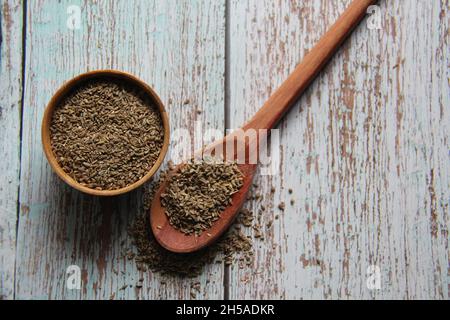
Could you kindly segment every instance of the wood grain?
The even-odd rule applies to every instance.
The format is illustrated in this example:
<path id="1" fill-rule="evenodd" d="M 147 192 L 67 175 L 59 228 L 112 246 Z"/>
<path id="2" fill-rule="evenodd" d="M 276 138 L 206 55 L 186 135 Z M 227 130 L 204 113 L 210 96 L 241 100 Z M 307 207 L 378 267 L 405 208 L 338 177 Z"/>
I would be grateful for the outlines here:
<path id="1" fill-rule="evenodd" d="M 93 198 L 70 189 L 53 174 L 43 155 L 39 132 L 43 110 L 54 91 L 66 80 L 79 73 L 100 68 L 117 68 L 134 74 L 154 87 L 168 108 L 172 129 L 186 127 L 193 132 L 196 119 L 209 126 L 222 129 L 227 115 L 229 126 L 236 129 L 252 116 L 349 4 L 350 0 L 329 0 L 113 1 L 28 1 L 26 16 L 22 17 L 22 1 L 6 0 L 1 4 L 0 117 L 1 143 L 0 182 L 0 298 L 89 299 L 168 299 L 189 298 L 191 281 L 201 281 L 201 291 L 196 298 L 247 298 L 449 299 L 449 238 L 450 162 L 449 5 L 447 0 L 380 1 L 382 17 L 380 30 L 371 30 L 363 23 L 280 124 L 280 162 L 277 175 L 256 177 L 263 199 L 247 204 L 257 209 L 263 204 L 268 208 L 259 221 L 265 227 L 264 240 L 256 242 L 256 259 L 253 268 L 225 270 L 221 265 L 210 265 L 198 279 L 185 280 L 149 273 L 141 275 L 133 263 L 121 255 L 131 244 L 125 230 L 141 204 L 141 191 L 110 199 Z M 80 266 L 82 273 L 82 290 L 67 290 L 66 285 L 66 268 L 73 264 Z M 72 31 L 66 26 L 68 5 L 79 5 L 81 9 L 81 29 Z M 369 290 L 366 285 L 367 267 L 377 265 L 381 272 L 381 290 Z M 26 22 L 25 75 L 22 80 L 22 31 L 24 18 Z M 23 79 L 25 83 L 23 115 L 20 114 Z M 133 286 L 142 276 L 144 281 L 142 290 Z M 286 203 L 284 213 L 276 208 L 281 201 Z M 228 271 L 229 281 L 223 289 L 224 276 Z M 230 41 L 226 49 L 226 25 Z M 20 198 L 18 202 L 20 162 Z"/>
<path id="2" fill-rule="evenodd" d="M 27 48 L 25 104 L 23 119 L 22 170 L 20 199 L 21 205 L 18 233 L 16 297 L 20 299 L 31 298 L 60 299 L 123 299 L 190 298 L 190 282 L 200 281 L 202 290 L 196 297 L 223 298 L 223 265 L 208 266 L 199 279 L 168 279 L 152 273 L 140 274 L 132 261 L 128 261 L 123 255 L 131 244 L 126 232 L 127 227 L 137 213 L 142 192 L 137 191 L 127 195 L 109 199 L 94 198 L 70 189 L 53 174 L 43 155 L 39 132 L 44 108 L 53 93 L 65 80 L 85 71 L 103 68 L 117 69 L 129 72 L 144 80 L 156 90 L 165 104 L 170 117 L 171 128 L 186 127 L 191 130 L 196 119 L 215 128 L 224 128 L 224 45 L 225 27 L 224 2 L 196 1 L 123 1 L 76 2 L 72 1 L 30 1 L 27 12 L 26 44 Z M 70 265 L 79 265 L 82 276 L 82 290 L 67 290 L 66 285 L 66 268 Z M 74 4 L 81 5 L 81 29 L 71 31 L 66 25 L 67 7 Z M 140 289 L 134 287 L 140 277 L 144 278 L 144 287 Z M 196 107 L 205 111 L 198 115 Z M 125 285 L 132 285 L 122 290 L 118 290 Z"/>
<path id="3" fill-rule="evenodd" d="M 449 225 L 448 208 L 450 195 L 449 140 L 450 129 L 448 67 L 449 18 L 447 1 L 411 1 L 381 1 L 382 23 L 380 30 L 371 30 L 364 25 L 358 28 L 319 78 L 280 124 L 281 160 L 278 176 L 260 176 L 257 182 L 265 196 L 261 203 L 270 209 L 262 218 L 262 225 L 274 221 L 257 249 L 254 267 L 248 270 L 230 269 L 230 299 L 260 298 L 305 298 L 448 299 L 448 231 Z M 258 109 L 351 1 L 245 1 L 231 0 L 230 5 L 230 57 L 230 127 L 239 127 Z M 381 290 L 369 290 L 366 285 L 367 267 L 377 265 L 381 272 Z M 276 207 L 281 201 L 287 203 L 284 213 Z M 270 192 L 272 186 L 277 189 L 273 197 Z"/>
<path id="4" fill-rule="evenodd" d="M 0 173 L 1 177 L 0 188 L 0 299 L 12 299 L 14 295 L 14 280 L 16 237 L 16 229 L 18 206 L 18 195 L 20 160 L 20 115 L 22 96 L 22 28 L 23 22 L 21 1 L 12 0 L 2 1 L 0 9 L 0 88 L 0 130 L 1 134 L 0 145 L 0 153 L 2 157 L 0 164 Z"/>
<path id="5" fill-rule="evenodd" d="M 301 61 L 289 75 L 285 81 L 275 90 L 264 104 L 244 126 L 244 130 L 248 128 L 257 130 L 262 129 L 272 129 L 293 105 L 316 77 L 327 63 L 334 55 L 337 50 L 366 15 L 367 11 L 376 1 L 374 0 L 353 0 L 337 19 L 306 54 Z"/>

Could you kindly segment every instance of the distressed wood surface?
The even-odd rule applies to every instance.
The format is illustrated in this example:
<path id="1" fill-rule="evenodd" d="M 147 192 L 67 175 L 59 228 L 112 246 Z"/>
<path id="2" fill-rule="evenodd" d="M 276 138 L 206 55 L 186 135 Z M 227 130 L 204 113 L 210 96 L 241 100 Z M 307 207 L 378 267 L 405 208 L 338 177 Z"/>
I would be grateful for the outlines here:
<path id="1" fill-rule="evenodd" d="M 21 39 L 22 29 L 22 7 L 19 0 L 1 2 L 0 11 L 0 49 L 1 53 L 0 60 L 0 130 L 1 134 L 0 145 L 0 153 L 2 157 L 0 164 L 0 173 L 1 177 L 0 188 L 0 299 L 12 299 L 14 295 L 14 278 L 17 212 L 18 208 L 18 193 L 20 162 L 20 114 L 22 95 L 22 43 Z"/>
<path id="2" fill-rule="evenodd" d="M 25 102 L 23 119 L 22 174 L 20 189 L 21 206 L 18 229 L 17 256 L 16 299 L 32 298 L 123 299 L 190 298 L 190 282 L 200 281 L 202 289 L 196 298 L 223 298 L 223 265 L 210 265 L 198 279 L 166 279 L 157 274 L 147 273 L 143 275 L 138 272 L 133 261 L 128 261 L 123 255 L 132 244 L 125 231 L 140 206 L 141 190 L 125 196 L 106 199 L 87 196 L 69 188 L 53 174 L 43 154 L 39 132 L 43 111 L 52 94 L 66 80 L 84 71 L 105 68 L 115 68 L 133 73 L 154 87 L 167 107 L 172 129 L 193 125 L 195 118 L 216 127 L 224 129 L 224 45 L 225 27 L 224 2 L 196 1 L 123 1 L 76 2 L 72 1 L 29 1 L 27 11 L 25 89 Z M 80 266 L 82 275 L 82 290 L 68 290 L 66 286 L 66 268 L 71 265 Z M 79 30 L 70 30 L 66 25 L 68 7 L 75 4 L 81 7 L 81 24 Z M 140 277 L 144 277 L 144 287 L 139 290 L 134 287 Z M 195 111 L 198 105 L 204 112 L 200 115 Z M 126 284 L 133 285 L 123 290 L 118 290 Z"/>
<path id="3" fill-rule="evenodd" d="M 1 4 L 0 123 L 2 152 L 0 194 L 0 298 L 37 299 L 167 299 L 190 298 L 190 283 L 200 281 L 201 289 L 196 298 L 273 298 L 449 299 L 449 248 L 448 244 L 450 185 L 449 3 L 445 0 L 380 1 L 381 29 L 370 30 L 365 22 L 358 28 L 317 80 L 279 125 L 280 161 L 275 175 L 256 176 L 263 199 L 248 204 L 257 212 L 263 204 L 266 208 L 260 221 L 265 229 L 264 240 L 256 241 L 255 265 L 247 270 L 215 264 L 207 267 L 198 279 L 167 278 L 150 272 L 142 274 L 123 255 L 131 244 L 125 230 L 141 206 L 141 190 L 119 197 L 109 199 L 87 196 L 69 188 L 53 174 L 42 152 L 40 128 L 43 111 L 53 92 L 66 80 L 82 72 L 102 68 L 115 68 L 133 73 L 154 87 L 167 107 L 172 130 L 184 127 L 194 131 L 196 120 L 211 128 L 239 127 L 256 111 L 346 7 L 351 0 L 271 0 L 69 1 L 35 0 L 27 1 L 25 18 L 23 1 L 7 0 Z M 66 268 L 78 264 L 82 274 L 82 290 L 66 289 Z M 380 267 L 381 287 L 378 291 L 367 288 L 367 268 L 372 265 Z M 81 7 L 80 29 L 72 30 L 66 26 L 70 4 Z M 22 80 L 22 38 L 23 20 L 25 24 L 25 74 Z M 144 281 L 142 290 L 133 287 L 142 276 Z M 24 90 L 23 115 L 19 114 L 23 86 Z M 285 201 L 284 213 L 276 207 Z"/>
<path id="4" fill-rule="evenodd" d="M 279 175 L 259 177 L 257 182 L 265 195 L 262 204 L 271 209 L 263 215 L 262 224 L 274 221 L 257 250 L 254 268 L 247 270 L 232 269 L 230 279 L 230 298 L 303 298 L 307 299 L 340 298 L 448 299 L 448 276 L 449 258 L 448 243 L 450 183 L 449 148 L 450 121 L 449 98 L 449 30 L 448 1 L 381 1 L 381 30 L 370 30 L 364 22 L 346 43 L 322 74 L 279 126 L 281 156 Z M 343 1 L 244 1 L 232 0 L 230 8 L 230 89 L 230 125 L 235 128 L 249 118 L 283 80 L 351 1 Z M 367 270 L 372 264 L 380 267 L 381 285 L 380 290 L 369 290 L 366 284 L 368 277 Z M 281 201 L 286 203 L 285 212 L 276 208 Z M 272 196 L 269 189 L 277 188 Z"/>

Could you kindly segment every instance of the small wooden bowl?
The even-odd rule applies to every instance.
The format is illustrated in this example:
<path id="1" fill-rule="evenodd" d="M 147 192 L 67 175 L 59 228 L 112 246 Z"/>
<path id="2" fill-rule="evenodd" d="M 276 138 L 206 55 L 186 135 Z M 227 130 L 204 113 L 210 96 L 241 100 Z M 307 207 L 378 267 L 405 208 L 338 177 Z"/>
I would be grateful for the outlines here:
<path id="1" fill-rule="evenodd" d="M 169 120 L 163 104 L 158 96 L 152 88 L 142 81 L 134 76 L 124 72 L 113 70 L 96 70 L 79 75 L 66 82 L 52 97 L 45 110 L 42 123 L 42 143 L 45 154 L 52 168 L 61 179 L 74 188 L 87 194 L 99 196 L 113 196 L 126 193 L 140 186 L 149 180 L 156 172 L 162 163 L 167 152 L 169 144 Z M 50 127 L 54 110 L 65 96 L 75 87 L 88 80 L 95 79 L 106 79 L 111 78 L 123 80 L 130 84 L 143 90 L 152 100 L 157 107 L 160 113 L 164 130 L 164 138 L 162 147 L 158 158 L 148 173 L 139 180 L 123 188 L 112 190 L 96 190 L 82 185 L 67 174 L 60 166 L 52 149 L 50 133 Z"/>

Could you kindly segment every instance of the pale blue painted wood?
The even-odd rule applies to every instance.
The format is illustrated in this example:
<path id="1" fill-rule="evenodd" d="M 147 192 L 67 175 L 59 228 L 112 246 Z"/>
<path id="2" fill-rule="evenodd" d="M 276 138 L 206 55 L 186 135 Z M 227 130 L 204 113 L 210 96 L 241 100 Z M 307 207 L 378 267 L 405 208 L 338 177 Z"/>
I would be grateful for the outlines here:
<path id="1" fill-rule="evenodd" d="M 14 295 L 14 279 L 16 236 L 16 227 L 18 207 L 18 194 L 20 159 L 20 114 L 22 90 L 22 41 L 21 37 L 22 31 L 22 5 L 20 1 L 8 0 L 1 2 L 0 13 L 1 24 L 0 29 L 1 34 L 0 55 L 0 150 L 1 157 L 0 166 L 0 299 L 12 299 Z"/>
<path id="2" fill-rule="evenodd" d="M 65 80 L 88 70 L 112 68 L 130 72 L 152 85 L 166 105 L 172 128 L 186 127 L 192 129 L 196 118 L 216 128 L 224 128 L 224 46 L 225 28 L 224 1 L 134 1 L 125 0 L 91 2 L 69 1 L 29 1 L 27 13 L 26 45 L 27 49 L 25 72 L 26 81 L 22 152 L 21 207 L 17 252 L 17 276 L 16 297 L 20 299 L 35 298 L 68 299 L 129 299 L 190 298 L 190 285 L 192 281 L 201 281 L 202 290 L 197 297 L 223 298 L 223 266 L 219 264 L 209 265 L 198 279 L 169 279 L 153 273 L 140 274 L 133 263 L 122 256 L 132 244 L 125 231 L 140 206 L 140 190 L 118 198 L 100 199 L 81 194 L 68 187 L 53 174 L 43 155 L 40 137 L 40 128 L 43 111 L 52 94 Z M 82 273 L 82 290 L 67 290 L 66 285 L 66 268 L 70 265 L 79 265 Z M 81 29 L 71 30 L 66 26 L 68 5 L 81 5 Z M 144 287 L 139 290 L 134 287 L 140 277 L 144 277 Z M 197 106 L 204 111 L 201 115 L 196 112 Z M 134 286 L 119 291 L 126 284 Z M 182 105 L 188 98 L 190 105 Z"/>
<path id="3" fill-rule="evenodd" d="M 450 132 L 448 70 L 448 4 L 444 1 L 415 0 L 406 2 L 382 2 L 382 30 L 369 30 L 362 25 L 281 125 L 282 159 L 279 176 L 256 177 L 262 193 L 267 195 L 262 202 L 268 209 L 262 217 L 263 224 L 274 222 L 256 246 L 256 261 L 251 269 L 231 269 L 230 298 L 429 298 L 448 299 L 448 244 L 450 184 L 449 138 Z M 101 68 L 116 68 L 131 72 L 153 85 L 167 106 L 173 128 L 186 126 L 192 130 L 196 118 L 217 128 L 224 128 L 225 1 L 97 1 L 28 1 L 23 128 L 17 258 L 14 262 L 18 172 L 18 148 L 20 84 L 20 36 L 11 37 L 9 47 L 2 44 L 0 129 L 6 134 L 0 146 L 7 156 L 0 166 L 10 185 L 2 184 L 1 204 L 9 209 L 1 211 L 0 266 L 2 277 L 0 294 L 7 298 L 14 296 L 14 263 L 16 267 L 16 298 L 118 299 L 189 298 L 191 280 L 169 279 L 150 273 L 144 275 L 144 289 L 118 290 L 125 284 L 134 285 L 140 277 L 133 263 L 123 258 L 122 240 L 129 247 L 126 228 L 140 204 L 140 191 L 113 199 L 93 198 L 71 190 L 52 174 L 41 150 L 40 125 L 43 109 L 53 93 L 64 81 L 81 72 Z M 229 65 L 230 127 L 238 127 L 251 116 L 350 1 L 287 1 L 229 1 L 230 55 L 226 58 Z M 197 298 L 223 298 L 223 265 L 212 265 L 199 277 L 201 291 Z M 21 34 L 21 9 L 18 1 L 8 0 L 9 10 L 2 9 L 2 34 Z M 66 269 L 71 263 L 81 266 L 83 283 L 81 291 L 65 289 Z M 368 291 L 365 273 L 370 263 L 381 267 L 382 290 Z M 81 9 L 81 27 L 77 31 L 66 28 L 68 6 L 79 4 Z M 287 203 L 284 214 L 276 208 L 281 200 Z M 4 12 L 12 12 L 7 33 Z M 5 56 L 16 62 L 4 68 Z M 5 114 L 4 103 L 14 106 Z M 272 186 L 278 188 L 274 195 L 269 192 Z M 195 112 L 196 106 L 203 110 L 202 115 Z M 181 106 L 186 99 L 192 103 Z"/>
<path id="4" fill-rule="evenodd" d="M 450 88 L 448 83 L 449 49 L 449 1 L 410 0 L 406 1 L 380 1 L 381 29 L 370 30 L 365 22 L 360 26 L 300 101 L 280 124 L 281 159 L 279 176 L 258 177 L 257 182 L 266 196 L 261 203 L 270 209 L 263 215 L 262 223 L 275 222 L 267 230 L 264 243 L 257 248 L 255 265 L 250 270 L 233 268 L 231 273 L 230 299 L 256 298 L 353 299 L 448 299 L 450 166 Z M 350 2 L 322 0 L 296 1 L 247 1 L 231 0 L 230 5 L 230 120 L 231 127 L 238 127 L 255 112 L 295 66 Z M 367 285 L 367 268 L 372 265 L 380 267 L 381 289 L 372 291 Z M 280 212 L 276 206 L 282 201 L 286 203 L 286 211 Z M 277 191 L 270 195 L 272 185 Z"/>

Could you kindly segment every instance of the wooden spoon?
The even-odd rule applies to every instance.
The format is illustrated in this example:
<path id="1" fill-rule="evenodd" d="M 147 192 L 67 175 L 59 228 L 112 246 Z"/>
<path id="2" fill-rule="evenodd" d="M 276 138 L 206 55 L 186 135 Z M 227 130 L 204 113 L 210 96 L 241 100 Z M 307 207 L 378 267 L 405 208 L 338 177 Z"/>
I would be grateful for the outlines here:
<path id="1" fill-rule="evenodd" d="M 241 130 L 245 131 L 251 129 L 269 129 L 273 128 L 313 80 L 345 39 L 364 17 L 368 7 L 376 2 L 376 0 L 354 0 L 337 21 L 306 56 L 285 81 L 254 116 Z M 224 210 L 219 218 L 210 229 L 204 231 L 198 236 L 185 234 L 177 230 L 169 224 L 165 211 L 161 204 L 160 197 L 165 190 L 171 177 L 184 163 L 172 169 L 167 178 L 156 192 L 151 206 L 150 215 L 151 227 L 156 239 L 164 248 L 177 253 L 186 253 L 193 252 L 213 243 L 231 224 L 245 201 L 255 173 L 256 165 L 248 162 L 248 155 L 257 151 L 258 145 L 253 141 L 246 140 L 244 144 L 238 144 L 246 150 L 246 159 L 245 164 L 238 164 L 240 169 L 244 176 L 243 185 L 239 191 L 233 195 L 231 205 Z M 224 144 L 241 138 L 233 132 L 225 137 L 220 141 L 206 147 L 201 152 L 210 152 L 216 148 L 218 144 Z"/>

